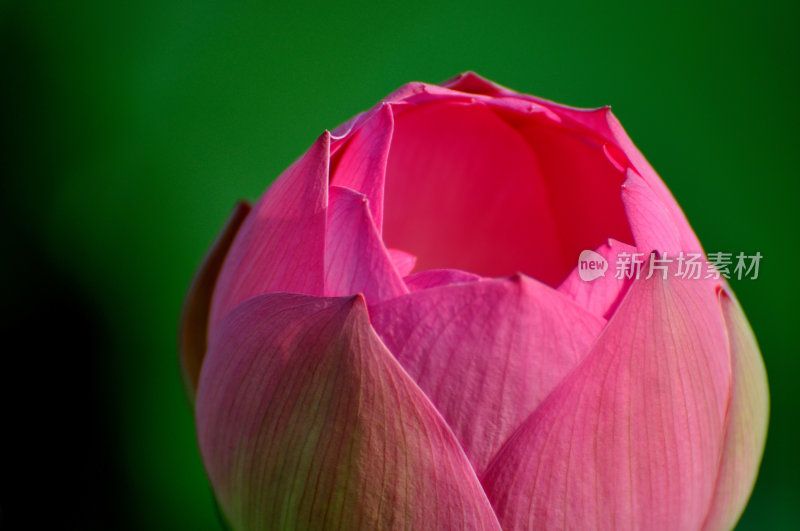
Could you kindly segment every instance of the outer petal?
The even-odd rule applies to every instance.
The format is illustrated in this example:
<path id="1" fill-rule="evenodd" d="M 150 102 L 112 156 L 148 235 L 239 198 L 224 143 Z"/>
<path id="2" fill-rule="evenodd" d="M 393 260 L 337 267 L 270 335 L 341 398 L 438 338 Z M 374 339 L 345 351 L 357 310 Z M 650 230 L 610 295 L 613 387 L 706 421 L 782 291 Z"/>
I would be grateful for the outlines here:
<path id="1" fill-rule="evenodd" d="M 529 417 L 496 457 L 481 480 L 505 529 L 700 529 L 713 495 L 725 425 L 725 413 L 730 385 L 730 368 L 725 331 L 713 286 L 705 282 L 653 276 L 650 280 L 634 281 L 620 307 L 580 367 Z"/>
<path id="2" fill-rule="evenodd" d="M 370 214 L 369 203 L 365 196 L 346 188 L 331 186 L 330 191 L 330 202 L 325 254 L 325 295 L 330 296 L 345 296 L 362 292 L 370 303 L 409 293 L 378 233 Z"/>
<path id="3" fill-rule="evenodd" d="M 731 351 L 731 361 L 733 378 L 730 402 L 728 408 L 725 442 L 715 494 L 704 528 L 710 530 L 733 528 L 741 514 L 750 495 L 758 470 L 766 439 L 769 410 L 769 398 L 766 373 L 758 346 L 748 322 L 737 301 L 725 291 L 720 291 L 720 302 L 726 322 Z"/>
<path id="4" fill-rule="evenodd" d="M 214 338 L 202 371 L 197 404 L 198 439 L 210 479 L 224 511 L 235 529 L 454 529 L 500 529 L 490 505 L 459 444 L 435 409 L 371 330 L 363 297 L 330 299 L 283 293 L 259 296 L 246 301 L 228 315 Z"/>
<path id="5" fill-rule="evenodd" d="M 179 351 L 185 386 L 190 399 L 193 403 L 202 363 L 206 350 L 206 335 L 212 295 L 225 257 L 244 219 L 250 211 L 250 206 L 244 202 L 238 202 L 220 234 L 203 261 L 193 280 L 185 299 L 181 317 L 179 339 Z"/>
<path id="6" fill-rule="evenodd" d="M 373 325 L 386 344 L 447 420 L 479 474 L 502 444 L 569 371 L 577 365 L 604 324 L 604 320 L 587 312 L 553 289 L 529 278 L 518 276 L 511 280 L 489 280 L 444 286 L 417 292 L 371 307 Z"/>
<path id="7" fill-rule="evenodd" d="M 226 313 L 241 302 L 252 296 L 273 291 L 284 291 L 323 295 L 324 254 L 330 136 L 326 131 L 309 150 L 274 182 L 257 203 L 243 224 L 224 263 L 212 303 L 208 338 Z"/>

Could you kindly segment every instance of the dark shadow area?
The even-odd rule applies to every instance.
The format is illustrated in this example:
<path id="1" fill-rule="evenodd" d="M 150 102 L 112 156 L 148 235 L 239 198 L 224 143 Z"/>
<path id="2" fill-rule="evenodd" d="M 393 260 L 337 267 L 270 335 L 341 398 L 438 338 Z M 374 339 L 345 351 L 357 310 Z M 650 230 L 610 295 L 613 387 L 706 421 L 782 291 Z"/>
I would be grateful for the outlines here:
<path id="1" fill-rule="evenodd" d="M 2 406 L 0 441 L 0 529 L 123 529 L 124 488 L 115 454 L 118 441 L 107 374 L 110 338 L 107 325 L 96 303 L 47 250 L 41 234 L 41 208 L 46 207 L 48 191 L 58 177 L 48 111 L 53 95 L 47 93 L 45 68 L 23 19 L 6 12 L 0 24 L 0 62 L 4 70 L 4 81 L 0 86 L 3 113 L 0 170 L 5 177 L 0 182 L 0 223 L 4 236 L 0 273 L 3 279 L 2 317 L 3 356 L 0 371 L 0 399 Z"/>

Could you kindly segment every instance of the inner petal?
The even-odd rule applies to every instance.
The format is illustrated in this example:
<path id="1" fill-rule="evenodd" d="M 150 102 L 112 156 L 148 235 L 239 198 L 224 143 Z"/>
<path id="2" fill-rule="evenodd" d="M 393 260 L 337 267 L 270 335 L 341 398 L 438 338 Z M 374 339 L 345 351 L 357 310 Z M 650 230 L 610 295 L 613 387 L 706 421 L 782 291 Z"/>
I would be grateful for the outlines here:
<path id="1" fill-rule="evenodd" d="M 504 119 L 484 104 L 448 101 L 431 103 L 404 109 L 395 116 L 395 125 L 386 171 L 383 237 L 387 246 L 404 250 L 418 257 L 415 271 L 455 268 L 486 276 L 510 276 L 519 270 L 552 286 L 558 285 L 574 266 L 582 248 L 596 248 L 609 236 L 624 241 L 632 241 L 618 191 L 625 176 L 607 159 L 602 147 L 571 138 L 571 133 L 560 126 L 553 132 L 541 131 L 549 126 L 540 119 L 523 117 L 517 122 Z M 601 204 L 593 209 L 586 201 L 594 195 Z M 608 192 L 598 193 L 590 188 L 604 187 Z M 598 208 L 603 214 L 597 219 Z"/>

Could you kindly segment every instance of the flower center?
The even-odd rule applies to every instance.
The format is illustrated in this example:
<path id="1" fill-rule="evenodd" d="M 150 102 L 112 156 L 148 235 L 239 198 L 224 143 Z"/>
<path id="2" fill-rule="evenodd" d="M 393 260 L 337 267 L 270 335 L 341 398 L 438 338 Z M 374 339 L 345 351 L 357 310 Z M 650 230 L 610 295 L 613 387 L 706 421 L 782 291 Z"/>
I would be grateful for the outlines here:
<path id="1" fill-rule="evenodd" d="M 388 247 L 402 249 L 417 256 L 417 270 L 458 268 L 484 276 L 507 276 L 519 271 L 556 287 L 575 265 L 582 249 L 595 249 L 610 237 L 627 242 L 633 241 L 620 196 L 620 187 L 626 175 L 605 156 L 602 142 L 583 131 L 540 114 L 502 116 L 484 104 L 449 101 L 426 104 L 408 110 L 398 109 L 387 167 L 384 200 L 383 238 Z"/>

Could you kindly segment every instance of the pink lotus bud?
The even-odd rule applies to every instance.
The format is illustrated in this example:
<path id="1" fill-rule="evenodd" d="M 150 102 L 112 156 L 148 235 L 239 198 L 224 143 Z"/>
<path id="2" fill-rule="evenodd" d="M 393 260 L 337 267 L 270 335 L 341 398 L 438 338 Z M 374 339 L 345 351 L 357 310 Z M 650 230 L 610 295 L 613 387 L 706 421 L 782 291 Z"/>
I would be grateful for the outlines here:
<path id="1" fill-rule="evenodd" d="M 752 332 L 726 281 L 717 275 L 682 276 L 674 258 L 694 253 L 698 265 L 709 265 L 699 242 L 671 194 L 627 136 L 609 109 L 581 110 L 520 94 L 468 73 L 438 86 L 412 82 L 319 140 L 273 183 L 252 209 L 240 204 L 200 271 L 187 298 L 181 332 L 183 372 L 196 409 L 197 434 L 203 461 L 222 510 L 234 529 L 508 529 L 726 529 L 734 526 L 752 490 L 764 444 L 768 413 L 767 376 Z M 634 277 L 630 256 L 639 256 L 651 272 Z"/>

